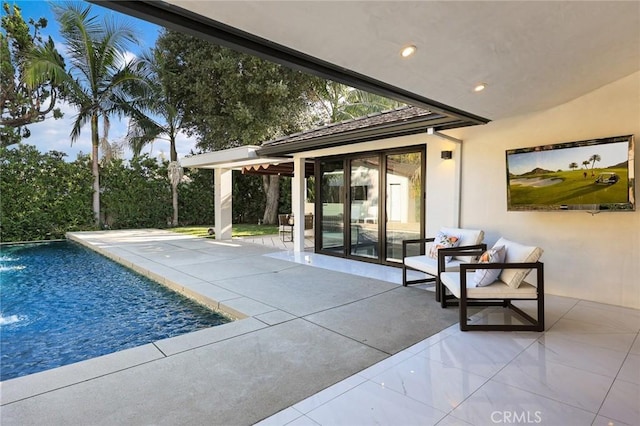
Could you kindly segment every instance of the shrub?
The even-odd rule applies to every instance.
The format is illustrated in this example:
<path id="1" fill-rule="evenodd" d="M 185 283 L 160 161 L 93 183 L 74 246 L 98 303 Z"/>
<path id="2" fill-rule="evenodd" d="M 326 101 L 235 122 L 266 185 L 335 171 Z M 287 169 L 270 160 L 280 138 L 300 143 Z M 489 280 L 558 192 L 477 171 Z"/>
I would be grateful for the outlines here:
<path id="1" fill-rule="evenodd" d="M 28 145 L 19 145 L 8 148 L 4 147 L 0 148 L 0 241 L 25 241 L 55 238 L 62 238 L 67 231 L 93 229 L 93 215 L 91 207 L 92 179 L 88 156 L 80 156 L 73 162 L 64 162 L 65 153 L 54 151 L 40 154 L 35 147 Z"/>

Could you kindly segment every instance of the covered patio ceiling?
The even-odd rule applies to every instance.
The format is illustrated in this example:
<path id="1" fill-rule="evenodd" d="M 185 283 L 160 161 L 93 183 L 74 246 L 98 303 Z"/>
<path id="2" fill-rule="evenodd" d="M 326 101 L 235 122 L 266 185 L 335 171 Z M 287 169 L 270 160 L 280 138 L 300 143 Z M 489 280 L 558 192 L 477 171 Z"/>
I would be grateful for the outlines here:
<path id="1" fill-rule="evenodd" d="M 461 121 L 460 125 L 472 125 L 546 109 L 562 104 L 640 70 L 640 2 L 604 1 L 482 1 L 195 1 L 191 0 L 143 1 L 93 0 L 97 3 L 152 22 L 356 87 L 406 102 Z M 399 50 L 408 43 L 417 46 L 417 54 L 407 59 L 400 58 Z M 486 83 L 486 90 L 477 93 L 472 89 L 479 83 Z"/>

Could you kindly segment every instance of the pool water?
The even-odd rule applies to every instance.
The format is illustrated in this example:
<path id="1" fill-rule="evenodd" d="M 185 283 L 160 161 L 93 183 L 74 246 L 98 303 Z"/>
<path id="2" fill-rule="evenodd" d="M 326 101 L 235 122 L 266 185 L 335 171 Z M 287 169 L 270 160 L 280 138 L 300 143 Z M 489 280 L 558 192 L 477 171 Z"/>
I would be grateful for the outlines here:
<path id="1" fill-rule="evenodd" d="M 230 320 L 195 302 L 92 251 L 72 242 L 52 242 L 46 243 L 3 246 L 0 252 L 0 380 L 2 381 L 42 371 L 186 333 L 226 323 Z"/>

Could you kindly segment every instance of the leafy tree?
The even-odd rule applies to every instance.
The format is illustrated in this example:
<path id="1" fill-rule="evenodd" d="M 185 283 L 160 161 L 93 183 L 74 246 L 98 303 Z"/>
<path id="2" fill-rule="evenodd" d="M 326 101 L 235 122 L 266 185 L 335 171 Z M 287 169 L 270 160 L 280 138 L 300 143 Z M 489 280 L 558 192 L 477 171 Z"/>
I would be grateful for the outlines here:
<path id="1" fill-rule="evenodd" d="M 569 168 L 573 170 L 577 169 L 579 167 L 577 163 L 576 162 L 572 162 L 569 164 Z"/>
<path id="2" fill-rule="evenodd" d="M 188 135 L 198 136 L 198 147 L 206 151 L 217 150 L 250 144 L 257 144 L 275 137 L 298 131 L 308 125 L 308 111 L 311 101 L 309 95 L 311 85 L 318 84 L 318 79 L 264 60 L 228 49 L 197 38 L 166 30 L 158 39 L 157 48 L 166 53 L 165 66 L 172 71 L 168 76 L 168 83 L 172 89 L 183 94 L 181 107 L 184 111 L 183 124 Z M 264 223 L 274 224 L 277 220 L 279 192 L 279 176 L 264 176 L 263 185 L 266 196 L 266 205 L 263 217 Z"/>
<path id="3" fill-rule="evenodd" d="M 41 18 L 36 21 L 32 18 L 26 23 L 18 6 L 2 2 L 2 8 L 4 12 L 1 21 L 2 32 L 0 32 L 0 103 L 2 107 L 0 136 L 3 146 L 8 146 L 19 142 L 31 134 L 26 125 L 42 121 L 48 113 L 53 112 L 53 118 L 60 118 L 63 114 L 55 107 L 59 92 L 59 84 L 62 78 L 59 72 L 64 72 L 64 61 L 55 48 L 51 37 L 45 42 L 39 32 L 49 24 L 45 18 Z M 56 63 L 58 72 L 44 72 L 30 78 L 26 72 L 33 54 L 43 57 L 47 57 L 51 62 Z"/>
<path id="4" fill-rule="evenodd" d="M 588 167 L 590 163 L 590 161 L 586 160 L 582 162 L 582 165 L 585 169 L 585 171 Z"/>
<path id="5" fill-rule="evenodd" d="M 338 122 L 353 119 L 377 112 L 398 108 L 405 105 L 405 104 L 380 96 L 357 89 L 332 81 L 326 81 L 325 84 L 317 84 L 313 86 L 313 92 L 316 108 L 319 112 L 320 116 L 330 123 Z"/>
<path id="6" fill-rule="evenodd" d="M 144 54 L 138 64 L 145 79 L 143 85 L 136 85 L 139 89 L 137 95 L 135 107 L 130 110 L 131 117 L 127 137 L 128 142 L 135 155 L 139 155 L 144 146 L 151 143 L 157 139 L 167 139 L 170 144 L 170 154 L 169 177 L 172 182 L 172 201 L 173 209 L 172 226 L 178 226 L 178 184 L 182 176 L 182 170 L 179 166 L 176 148 L 176 138 L 182 126 L 183 116 L 183 110 L 180 106 L 180 93 L 168 84 L 168 76 L 174 72 L 166 60 L 167 53 L 157 48 Z"/>
<path id="7" fill-rule="evenodd" d="M 127 46 L 131 43 L 137 43 L 133 28 L 125 23 L 118 22 L 110 16 L 105 16 L 101 22 L 97 16 L 90 16 L 92 6 L 80 3 L 68 3 L 64 5 L 53 4 L 53 10 L 60 25 L 60 33 L 65 41 L 68 50 L 67 55 L 71 68 L 64 76 L 64 94 L 67 101 L 78 108 L 71 134 L 72 143 L 77 140 L 84 125 L 90 123 L 92 146 L 93 208 L 96 224 L 100 223 L 99 120 L 102 119 L 103 140 L 107 140 L 111 116 L 115 114 L 121 116 L 130 109 L 126 91 L 132 81 L 141 80 L 132 61 L 126 62 L 124 56 Z M 31 60 L 28 72 L 31 76 L 46 73 L 63 74 L 64 70 L 60 68 L 60 64 L 48 56 L 38 54 Z"/>

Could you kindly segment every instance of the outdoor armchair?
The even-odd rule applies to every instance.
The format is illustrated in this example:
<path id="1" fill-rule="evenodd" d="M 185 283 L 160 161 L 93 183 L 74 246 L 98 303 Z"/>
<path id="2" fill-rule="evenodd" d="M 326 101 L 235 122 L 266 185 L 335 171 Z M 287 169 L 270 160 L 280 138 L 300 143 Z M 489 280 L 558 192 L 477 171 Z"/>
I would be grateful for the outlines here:
<path id="1" fill-rule="evenodd" d="M 481 230 L 454 228 L 442 228 L 435 237 L 420 239 L 404 240 L 402 252 L 403 264 L 403 285 L 405 286 L 422 283 L 435 282 L 436 300 L 440 302 L 442 289 L 439 280 L 439 273 L 446 271 L 457 271 L 462 263 L 474 261 L 476 255 L 472 253 L 465 255 L 466 251 L 477 249 L 486 250 L 486 245 L 482 244 L 485 233 Z M 407 276 L 410 270 L 421 272 L 428 275 L 424 278 L 409 280 Z M 441 260 L 438 256 L 439 251 L 445 253 L 455 248 L 459 254 L 443 256 Z M 454 246 L 446 247 L 449 243 Z"/>
<path id="2" fill-rule="evenodd" d="M 278 214 L 279 231 L 279 235 L 283 242 L 289 241 L 289 242 L 293 241 L 293 232 L 294 220 L 292 215 L 284 214 Z M 287 241 L 286 237 L 288 233 L 289 238 Z"/>
<path id="3" fill-rule="evenodd" d="M 460 329 L 464 331 L 473 330 L 496 331 L 544 331 L 544 268 L 539 259 L 542 254 L 542 248 L 526 246 L 502 238 L 488 251 L 476 250 L 472 252 L 479 257 L 480 263 L 462 263 L 456 272 L 445 271 L 440 274 L 440 282 L 442 286 L 441 305 L 444 309 L 449 306 L 459 305 L 460 319 Z M 499 306 L 510 309 L 520 315 L 524 321 L 512 317 L 508 324 L 469 323 L 468 306 Z M 535 318 L 513 304 L 512 300 L 535 300 L 537 314 Z M 531 271 L 536 271 L 534 284 L 523 281 Z M 453 255 L 470 254 L 469 250 L 459 251 L 453 249 L 446 254 Z M 445 257 L 444 251 L 438 255 Z"/>

